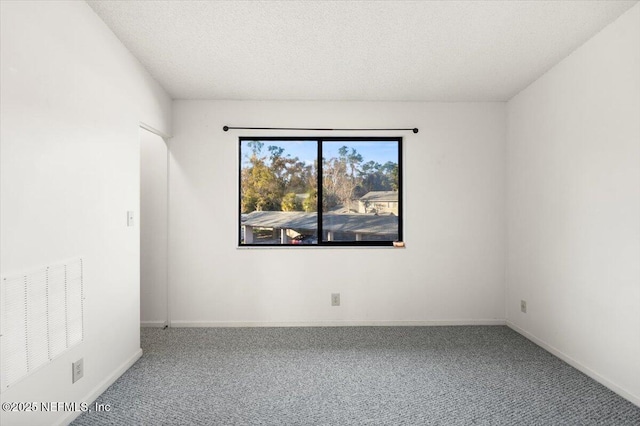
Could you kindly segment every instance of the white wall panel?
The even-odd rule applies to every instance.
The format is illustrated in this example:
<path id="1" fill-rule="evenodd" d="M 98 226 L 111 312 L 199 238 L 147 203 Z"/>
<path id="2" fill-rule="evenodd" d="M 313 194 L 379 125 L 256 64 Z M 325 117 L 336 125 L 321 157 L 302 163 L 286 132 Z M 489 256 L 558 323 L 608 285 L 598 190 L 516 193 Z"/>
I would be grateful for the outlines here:
<path id="1" fill-rule="evenodd" d="M 269 102 L 193 101 L 174 101 L 174 135 L 170 143 L 170 254 L 171 319 L 173 325 L 369 324 L 450 322 L 471 324 L 504 320 L 504 241 L 505 103 L 335 102 Z M 404 228 L 405 249 L 381 248 L 238 248 L 238 136 L 313 136 L 315 132 L 222 131 L 223 125 L 252 126 L 355 128 L 419 128 L 419 132 L 331 132 L 330 136 L 403 136 Z M 341 293 L 341 307 L 331 307 L 330 293 Z"/>
<path id="2" fill-rule="evenodd" d="M 508 208 L 507 281 L 507 317 L 512 324 L 550 347 L 640 406 L 640 3 L 624 14 L 509 102 L 508 109 L 507 204 Z M 520 300 L 527 300 L 527 313 L 520 312 Z"/>
<path id="3" fill-rule="evenodd" d="M 126 212 L 133 210 L 137 225 L 139 217 L 139 129 L 140 122 L 171 135 L 170 115 L 171 99 L 84 1 L 1 1 L 0 6 L 0 221 L 0 268 L 2 276 L 10 276 L 81 255 L 84 261 L 84 307 L 70 302 L 67 311 L 49 311 L 54 324 L 70 321 L 70 336 L 55 333 L 49 345 L 53 354 L 64 351 L 52 361 L 4 391 L 1 400 L 10 402 L 39 401 L 84 402 L 115 379 L 140 353 L 139 328 L 140 313 L 139 280 L 139 226 L 127 227 Z M 56 424 L 69 419 L 78 413 L 40 412 L 1 412 L 0 421 L 3 425 Z M 74 384 L 71 380 L 71 364 L 81 358 L 85 360 L 85 376 Z M 64 352 L 67 343 L 82 339 L 79 325 L 81 315 L 85 320 L 83 341 Z"/>

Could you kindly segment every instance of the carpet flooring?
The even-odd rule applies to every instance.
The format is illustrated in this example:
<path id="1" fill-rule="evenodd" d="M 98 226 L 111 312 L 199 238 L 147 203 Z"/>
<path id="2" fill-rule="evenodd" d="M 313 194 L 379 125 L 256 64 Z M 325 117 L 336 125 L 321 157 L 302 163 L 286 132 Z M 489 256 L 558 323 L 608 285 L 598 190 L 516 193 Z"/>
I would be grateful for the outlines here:
<path id="1" fill-rule="evenodd" d="M 204 328 L 142 329 L 141 340 L 144 356 L 95 401 L 110 406 L 110 412 L 85 412 L 72 425 L 452 425 L 640 425 L 640 409 L 503 325 L 482 327 L 343 327 L 299 328 Z"/>

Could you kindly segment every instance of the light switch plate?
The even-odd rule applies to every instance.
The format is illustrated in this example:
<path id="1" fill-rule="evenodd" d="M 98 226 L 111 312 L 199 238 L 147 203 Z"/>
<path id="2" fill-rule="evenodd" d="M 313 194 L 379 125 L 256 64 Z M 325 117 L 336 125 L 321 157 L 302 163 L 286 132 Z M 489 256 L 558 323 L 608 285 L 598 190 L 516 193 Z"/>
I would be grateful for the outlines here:
<path id="1" fill-rule="evenodd" d="M 134 212 L 132 211 L 127 211 L 127 226 L 130 227 L 134 226 Z"/>

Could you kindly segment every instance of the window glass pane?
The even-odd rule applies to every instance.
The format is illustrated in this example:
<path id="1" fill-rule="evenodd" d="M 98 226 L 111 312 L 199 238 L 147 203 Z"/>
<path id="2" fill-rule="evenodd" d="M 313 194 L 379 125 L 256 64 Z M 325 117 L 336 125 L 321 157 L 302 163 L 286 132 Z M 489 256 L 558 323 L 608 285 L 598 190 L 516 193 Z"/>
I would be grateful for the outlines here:
<path id="1" fill-rule="evenodd" d="M 323 192 L 322 209 L 323 241 L 396 241 L 399 237 L 398 217 L 400 213 L 399 187 L 400 181 L 399 140 L 387 141 L 322 141 L 323 158 L 322 183 Z"/>
<path id="2" fill-rule="evenodd" d="M 241 219 L 240 244 L 317 244 L 317 141 L 267 140 L 252 140 L 240 139 L 240 199 Z"/>

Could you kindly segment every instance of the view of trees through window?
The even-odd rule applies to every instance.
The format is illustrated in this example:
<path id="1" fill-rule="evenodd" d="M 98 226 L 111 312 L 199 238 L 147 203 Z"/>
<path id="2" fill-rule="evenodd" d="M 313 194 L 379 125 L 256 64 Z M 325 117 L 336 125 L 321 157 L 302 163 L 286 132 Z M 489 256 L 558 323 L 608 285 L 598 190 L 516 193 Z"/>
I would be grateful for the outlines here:
<path id="1" fill-rule="evenodd" d="M 400 237 L 401 138 L 380 138 L 308 139 L 240 138 L 240 244 L 328 244 L 342 242 L 388 245 Z M 322 155 L 322 162 L 317 161 Z"/>

